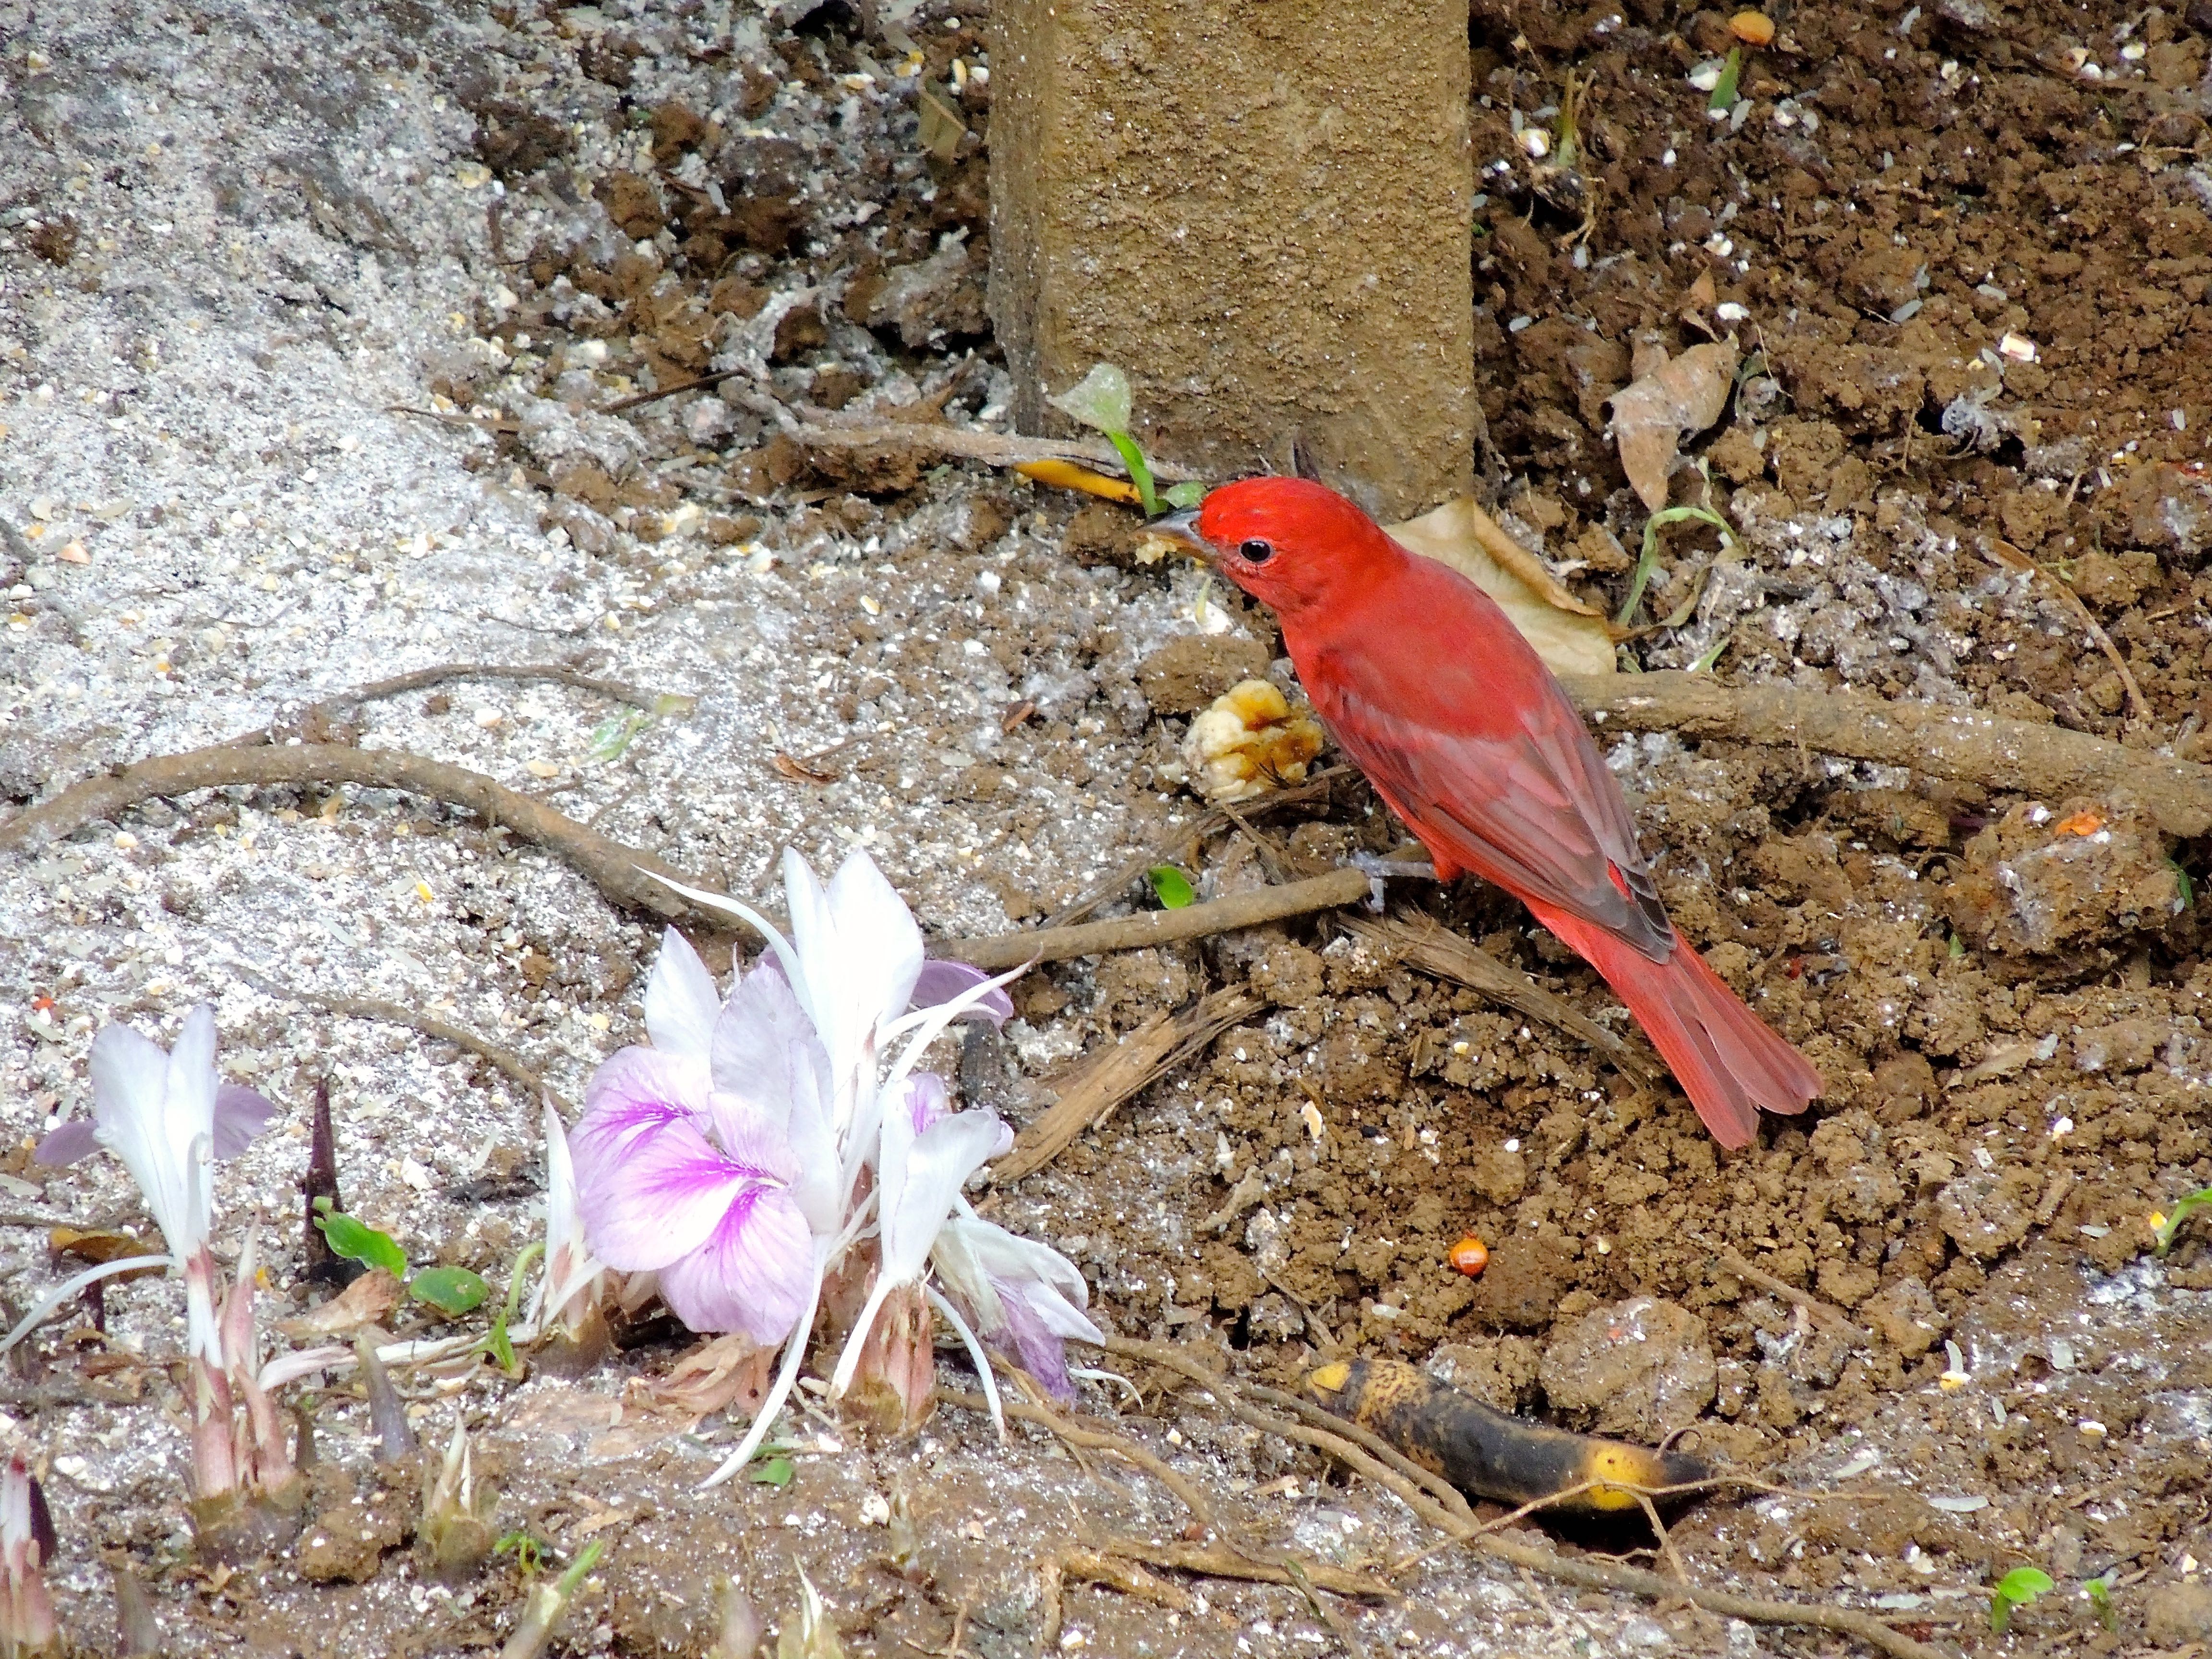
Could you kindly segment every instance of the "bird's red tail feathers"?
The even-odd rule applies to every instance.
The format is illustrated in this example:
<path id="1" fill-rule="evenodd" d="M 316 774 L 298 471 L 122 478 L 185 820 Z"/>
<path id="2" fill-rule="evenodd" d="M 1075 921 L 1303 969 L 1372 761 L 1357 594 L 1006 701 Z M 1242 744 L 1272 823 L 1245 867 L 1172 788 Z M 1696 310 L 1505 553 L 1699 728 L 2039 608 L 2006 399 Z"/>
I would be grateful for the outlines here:
<path id="1" fill-rule="evenodd" d="M 1656 963 L 1612 933 L 1567 914 L 1531 904 L 1539 920 L 1599 970 L 1657 1048 L 1714 1137 L 1728 1148 L 1744 1146 L 1755 1138 L 1759 1109 L 1786 1115 L 1800 1114 L 1823 1087 L 1819 1074 L 1802 1054 L 1759 1019 L 1677 933 L 1675 951 L 1668 963 Z"/>

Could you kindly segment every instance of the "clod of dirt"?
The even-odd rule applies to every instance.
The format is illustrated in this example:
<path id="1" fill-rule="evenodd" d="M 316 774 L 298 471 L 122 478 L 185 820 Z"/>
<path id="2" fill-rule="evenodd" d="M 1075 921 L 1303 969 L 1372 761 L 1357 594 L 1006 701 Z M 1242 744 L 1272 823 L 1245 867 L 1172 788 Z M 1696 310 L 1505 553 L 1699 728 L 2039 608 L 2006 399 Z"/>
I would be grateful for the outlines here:
<path id="1" fill-rule="evenodd" d="M 2126 797 L 2070 799 L 2055 811 L 2039 803 L 2022 804 L 1978 835 L 1966 847 L 1965 864 L 1948 891 L 1948 908 L 1954 924 L 1969 942 L 2008 956 L 2046 955 L 2073 946 L 2139 932 L 2163 932 L 2185 908 L 2179 872 L 2154 823 Z"/>
<path id="2" fill-rule="evenodd" d="M 1527 1338 L 1506 1336 L 1479 1343 L 1446 1343 L 1433 1350 L 1425 1367 L 1430 1374 L 1499 1410 L 1517 1413 L 1534 1395 L 1541 1358 L 1536 1343 Z"/>
<path id="3" fill-rule="evenodd" d="M 1670 360 L 1660 348 L 1631 385 L 1612 396 L 1613 426 L 1624 471 L 1646 507 L 1655 512 L 1667 505 L 1669 479 L 1683 436 L 1709 428 L 1721 417 L 1732 387 L 1739 355 L 1731 342 L 1713 342 L 1692 347 Z"/>
<path id="4" fill-rule="evenodd" d="M 2033 1224 L 2034 1202 L 2040 1179 L 2032 1170 L 2018 1169 L 2007 1171 L 1976 1171 L 1948 1182 L 1937 1194 L 1938 1224 L 1965 1254 L 1980 1260 L 1991 1260 L 2026 1237 Z"/>
<path id="5" fill-rule="evenodd" d="M 1267 648 L 1249 636 L 1183 635 L 1175 638 L 1142 659 L 1135 670 L 1138 682 L 1152 709 L 1160 714 L 1185 714 L 1204 708 L 1241 682 L 1263 676 L 1270 660 Z"/>
<path id="6" fill-rule="evenodd" d="M 1498 1243 L 1483 1277 L 1475 1281 L 1470 1306 L 1478 1320 L 1510 1328 L 1536 1329 L 1550 1325 L 1555 1306 L 1573 1283 L 1576 1271 L 1571 1247 L 1555 1235 L 1540 1234 L 1532 1237 L 1518 1237 Z"/>
<path id="7" fill-rule="evenodd" d="M 1717 1397 L 1717 1370 L 1706 1327 L 1698 1316 L 1672 1303 L 1641 1297 L 1593 1310 L 1558 1334 L 1543 1352 L 1539 1376 L 1553 1410 L 1585 1420 L 1596 1432 L 1652 1441 L 1696 1418 Z"/>
<path id="8" fill-rule="evenodd" d="M 1927 1285 L 1919 1279 L 1907 1277 L 1896 1281 L 1860 1306 L 1858 1312 L 1869 1322 L 1879 1337 L 1906 1358 L 1917 1358 L 1929 1351 L 1942 1336 L 1948 1325 Z"/>
<path id="9" fill-rule="evenodd" d="M 2212 1643 L 2212 1585 L 2184 1583 L 2164 1585 L 2148 1594 L 2145 1602 L 2145 1634 L 2150 1643 L 2162 1649 L 2178 1649 L 2191 1644 Z"/>
<path id="10" fill-rule="evenodd" d="M 366 1583 L 376 1577 L 384 1553 L 403 1546 L 408 1537 L 402 1496 L 393 1489 L 378 1488 L 363 1494 L 349 1491 L 350 1483 L 340 1479 L 339 1488 L 319 1507 L 299 1537 L 295 1561 L 301 1577 L 313 1583 Z"/>

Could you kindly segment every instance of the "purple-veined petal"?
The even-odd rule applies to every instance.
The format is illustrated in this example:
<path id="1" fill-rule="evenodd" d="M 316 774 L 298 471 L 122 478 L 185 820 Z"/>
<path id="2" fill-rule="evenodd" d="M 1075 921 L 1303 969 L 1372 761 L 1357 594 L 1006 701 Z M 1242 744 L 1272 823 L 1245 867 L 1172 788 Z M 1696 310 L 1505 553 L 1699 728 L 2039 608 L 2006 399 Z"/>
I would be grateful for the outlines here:
<path id="1" fill-rule="evenodd" d="M 622 1048 L 598 1067 L 586 1088 L 586 1111 L 574 1138 L 575 1157 L 596 1159 L 617 1151 L 623 1138 L 672 1116 L 691 1121 L 703 1131 L 708 1120 L 708 1076 L 706 1063 L 695 1058 L 668 1054 L 640 1045 Z M 583 1143 L 595 1142 L 588 1154 Z"/>
<path id="2" fill-rule="evenodd" d="M 790 1333 L 810 1291 L 812 1272 L 812 1240 L 806 1221 L 787 1192 L 756 1182 L 736 1193 L 706 1241 L 659 1271 L 660 1295 L 685 1325 L 699 1332 L 741 1331 L 762 1344 L 773 1344 Z"/>
<path id="3" fill-rule="evenodd" d="M 212 1139 L 214 1157 L 219 1160 L 237 1157 L 264 1130 L 278 1108 L 257 1091 L 240 1085 L 219 1084 L 215 1096 Z"/>
<path id="4" fill-rule="evenodd" d="M 40 1140 L 33 1152 L 33 1162 L 52 1167 L 62 1167 L 76 1163 L 99 1149 L 98 1126 L 92 1119 L 81 1117 L 64 1121 Z"/>
<path id="5" fill-rule="evenodd" d="M 671 1117 L 627 1139 L 617 1155 L 601 1163 L 597 1154 L 599 1143 L 577 1136 L 580 1211 L 592 1253 L 617 1271 L 660 1270 L 700 1246 L 713 1234 L 738 1194 L 758 1183 L 759 1175 L 725 1158 L 688 1119 Z M 584 1162 L 586 1146 L 592 1147 L 590 1163 Z"/>
<path id="6" fill-rule="evenodd" d="M 915 982 L 909 1006 L 917 1009 L 934 1006 L 949 1000 L 989 977 L 983 970 L 964 963 L 947 960 L 925 961 Z M 994 989 L 959 1017 L 988 1021 L 994 1026 L 1001 1026 L 1014 1015 L 1011 1000 L 1002 989 Z"/>
<path id="7" fill-rule="evenodd" d="M 906 1103 L 914 1133 L 918 1136 L 935 1122 L 950 1115 L 949 1091 L 942 1077 L 933 1073 L 919 1073 L 911 1076 L 907 1084 Z"/>
<path id="8" fill-rule="evenodd" d="M 706 1056 L 721 1006 L 712 976 L 691 945 L 672 927 L 667 928 L 649 977 L 644 1000 L 645 1018 L 653 1045 L 666 1054 Z"/>

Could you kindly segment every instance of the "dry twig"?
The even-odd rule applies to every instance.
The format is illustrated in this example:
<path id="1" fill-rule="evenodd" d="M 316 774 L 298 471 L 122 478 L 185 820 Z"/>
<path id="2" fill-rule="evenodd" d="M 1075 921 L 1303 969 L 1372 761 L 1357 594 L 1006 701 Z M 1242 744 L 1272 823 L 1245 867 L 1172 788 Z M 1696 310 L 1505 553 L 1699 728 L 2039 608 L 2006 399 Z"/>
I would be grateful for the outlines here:
<path id="1" fill-rule="evenodd" d="M 1864 1347 L 1872 1347 L 1875 1340 L 1840 1310 L 1757 1267 L 1732 1248 L 1695 1231 L 1687 1236 L 1713 1252 L 1721 1267 L 1800 1308 Z"/>
<path id="2" fill-rule="evenodd" d="M 1216 807 L 1170 834 L 1152 848 L 1122 865 L 1073 902 L 1044 918 L 1037 931 L 1048 931 L 1076 923 L 1103 905 L 1120 896 L 1158 865 L 1180 862 L 1195 845 L 1227 829 L 1237 815 L 1228 809 Z M 1339 765 L 1315 773 L 1302 783 L 1244 803 L 1245 811 L 1254 816 L 1327 798 L 1334 784 L 1351 774 L 1351 767 Z"/>
<path id="3" fill-rule="evenodd" d="M 1656 1083 L 1664 1074 L 1653 1058 L 1534 983 L 1528 976 L 1426 916 L 1372 918 L 1350 915 L 1340 918 L 1337 925 L 1353 936 L 1424 972 L 1472 988 L 1528 1016 L 1571 1033 L 1599 1051 L 1620 1069 L 1646 1084 Z"/>
<path id="4" fill-rule="evenodd" d="M 706 884 L 647 853 L 599 835 L 544 804 L 472 770 L 399 750 L 366 750 L 337 744 L 238 747 L 223 745 L 141 761 L 118 773 L 82 781 L 0 825 L 0 851 L 39 847 L 152 799 L 228 786 L 300 787 L 344 784 L 402 790 L 464 807 L 568 860 L 611 901 L 669 918 L 696 917 L 723 931 L 738 925 L 722 912 L 700 909 L 652 877 L 655 873 L 694 887 Z"/>
<path id="5" fill-rule="evenodd" d="M 1990 555 L 2009 568 L 2039 577 L 2059 594 L 2116 671 L 2127 697 L 2130 718 L 2146 720 L 2150 717 L 2148 704 L 2126 659 L 2072 586 L 2053 572 L 2039 565 L 2021 550 L 1999 538 L 1986 544 Z"/>
<path id="6" fill-rule="evenodd" d="M 1370 894 L 1369 877 L 1347 866 L 1304 881 L 1261 888 L 1177 909 L 1147 911 L 1106 921 L 948 942 L 943 953 L 992 972 L 1032 961 L 1056 961 L 1212 935 L 1362 902 Z"/>
<path id="7" fill-rule="evenodd" d="M 800 426 L 788 435 L 800 446 L 825 448 L 866 448 L 906 446 L 933 448 L 941 453 L 1003 466 L 1043 460 L 1072 460 L 1121 472 L 1124 464 L 1108 443 L 1042 440 L 925 422 L 835 425 L 817 422 Z M 1200 476 L 1170 463 L 1153 461 L 1151 467 L 1156 479 L 1176 483 Z"/>
<path id="8" fill-rule="evenodd" d="M 995 1187 L 1008 1187 L 1048 1163 L 1079 1133 L 1101 1126 L 1120 1105 L 1182 1060 L 1199 1051 L 1223 1030 L 1261 1011 L 1267 1005 L 1244 990 L 1216 991 L 1177 1013 L 1158 1012 L 1093 1059 L 1060 1092 L 1059 1100 L 1022 1130 L 1011 1153 L 993 1165 L 988 1176 Z"/>

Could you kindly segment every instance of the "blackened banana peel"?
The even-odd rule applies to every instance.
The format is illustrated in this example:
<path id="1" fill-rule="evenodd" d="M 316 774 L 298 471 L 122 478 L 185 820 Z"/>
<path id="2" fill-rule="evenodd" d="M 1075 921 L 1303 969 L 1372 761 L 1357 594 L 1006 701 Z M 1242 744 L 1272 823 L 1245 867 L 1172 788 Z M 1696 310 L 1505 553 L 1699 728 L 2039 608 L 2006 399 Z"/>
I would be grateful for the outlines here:
<path id="1" fill-rule="evenodd" d="M 1529 1423 L 1498 1411 L 1403 1361 L 1362 1359 L 1328 1364 L 1306 1375 L 1307 1391 L 1327 1409 L 1373 1431 L 1411 1459 L 1468 1494 L 1518 1506 L 1586 1486 L 1588 1489 L 1545 1508 L 1545 1516 L 1595 1520 L 1618 1519 L 1640 1510 L 1638 1492 L 1696 1483 L 1711 1476 L 1705 1461 L 1684 1452 L 1662 1452 Z"/>

